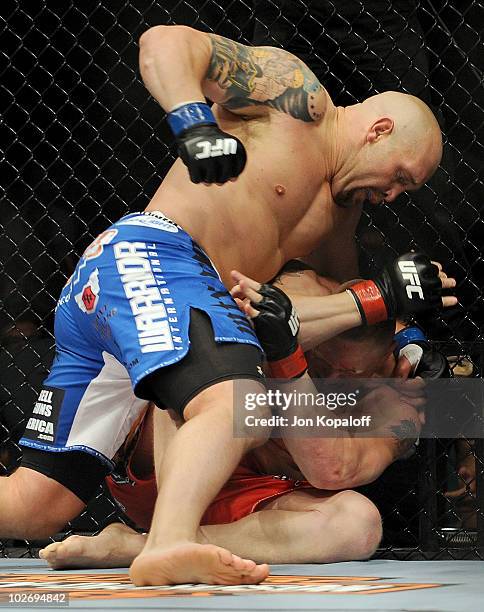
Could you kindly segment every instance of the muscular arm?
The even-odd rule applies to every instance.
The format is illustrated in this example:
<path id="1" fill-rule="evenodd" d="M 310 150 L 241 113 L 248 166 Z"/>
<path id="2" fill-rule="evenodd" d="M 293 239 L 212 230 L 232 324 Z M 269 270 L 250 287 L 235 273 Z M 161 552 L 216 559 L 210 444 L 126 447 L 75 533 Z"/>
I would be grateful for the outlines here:
<path id="1" fill-rule="evenodd" d="M 350 431 L 342 432 L 340 437 L 321 437 L 317 438 L 295 437 L 284 437 L 284 442 L 295 462 L 307 480 L 317 488 L 332 490 L 340 490 L 364 485 L 374 481 L 395 460 L 405 455 L 415 442 L 421 429 L 421 425 L 418 413 L 412 404 L 391 390 L 382 388 L 373 400 L 373 406 L 368 402 L 366 409 L 361 410 L 362 414 L 372 414 L 379 409 L 375 402 L 380 402 L 384 410 L 393 408 L 395 415 L 375 434 L 380 436 L 372 438 L 356 437 Z M 307 392 L 307 384 L 301 383 Z M 331 417 L 339 416 L 332 412 Z"/>
<path id="2" fill-rule="evenodd" d="M 272 110 L 279 111 L 306 122 L 317 121 L 322 118 L 329 98 L 325 90 L 310 69 L 295 56 L 281 49 L 269 47 L 249 47 L 216 35 L 203 33 L 184 26 L 156 26 L 143 34 L 140 40 L 140 68 L 143 79 L 150 92 L 165 110 L 169 111 L 181 104 L 190 101 L 203 101 L 206 97 L 235 113 L 245 115 L 262 115 Z"/>

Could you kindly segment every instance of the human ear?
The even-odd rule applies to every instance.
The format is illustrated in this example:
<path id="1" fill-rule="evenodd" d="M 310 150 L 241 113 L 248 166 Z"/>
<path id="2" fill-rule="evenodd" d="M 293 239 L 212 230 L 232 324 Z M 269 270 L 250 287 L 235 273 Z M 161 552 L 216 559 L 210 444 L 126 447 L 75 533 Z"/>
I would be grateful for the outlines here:
<path id="1" fill-rule="evenodd" d="M 394 122 L 392 118 L 386 117 L 381 117 L 374 122 L 370 127 L 368 132 L 367 137 L 368 142 L 376 142 L 381 136 L 388 135 L 392 133 L 394 126 Z"/>

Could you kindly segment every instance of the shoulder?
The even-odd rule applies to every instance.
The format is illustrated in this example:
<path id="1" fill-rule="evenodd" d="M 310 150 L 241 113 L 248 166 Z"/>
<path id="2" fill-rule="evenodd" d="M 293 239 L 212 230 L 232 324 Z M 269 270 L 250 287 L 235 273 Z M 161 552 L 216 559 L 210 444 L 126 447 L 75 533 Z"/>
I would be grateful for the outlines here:
<path id="1" fill-rule="evenodd" d="M 285 50 L 274 47 L 257 47 L 247 46 L 214 34 L 207 34 L 212 47 L 211 59 L 205 79 L 206 95 L 233 112 L 239 114 L 253 115 L 274 111 L 285 113 L 294 118 L 306 122 L 318 122 L 324 118 L 328 105 L 332 103 L 327 92 L 316 76 L 308 66 L 296 56 Z"/>

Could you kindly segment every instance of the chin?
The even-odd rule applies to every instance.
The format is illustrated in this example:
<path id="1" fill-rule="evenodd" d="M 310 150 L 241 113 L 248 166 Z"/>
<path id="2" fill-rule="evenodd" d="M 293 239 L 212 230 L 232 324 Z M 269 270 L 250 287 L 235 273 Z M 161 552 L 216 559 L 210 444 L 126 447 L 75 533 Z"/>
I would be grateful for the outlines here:
<path id="1" fill-rule="evenodd" d="M 349 192 L 345 192 L 332 198 L 337 206 L 343 208 L 348 208 L 354 205 L 355 201 L 355 197 L 356 193 L 353 191 Z"/>

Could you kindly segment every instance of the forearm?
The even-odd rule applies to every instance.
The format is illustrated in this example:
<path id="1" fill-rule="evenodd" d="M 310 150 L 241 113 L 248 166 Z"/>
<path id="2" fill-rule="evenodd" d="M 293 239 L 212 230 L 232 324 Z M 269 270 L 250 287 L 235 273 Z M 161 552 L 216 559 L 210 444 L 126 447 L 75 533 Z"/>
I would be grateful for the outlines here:
<path id="1" fill-rule="evenodd" d="M 363 485 L 373 481 L 395 460 L 406 455 L 418 437 L 421 427 L 421 421 L 418 410 L 403 396 L 395 390 L 385 386 L 373 391 L 360 403 L 343 411 L 328 411 L 325 406 L 315 406 L 309 409 L 292 405 L 286 413 L 292 423 L 294 416 L 310 417 L 316 424 L 318 416 L 325 415 L 330 418 L 347 418 L 351 415 L 356 418 L 368 417 L 368 429 L 362 430 L 341 426 L 337 428 L 318 428 L 319 438 L 307 437 L 308 429 L 297 432 L 282 429 L 284 441 L 294 460 L 307 480 L 317 488 L 332 490 L 338 490 Z M 291 391 L 297 391 L 292 397 L 304 397 L 304 394 L 319 392 L 306 377 L 291 382 Z M 422 403 L 416 399 L 410 400 L 416 404 Z"/>
<path id="2" fill-rule="evenodd" d="M 315 425 L 320 417 L 333 418 L 339 416 L 324 405 L 317 405 L 305 402 L 301 406 L 296 398 L 318 397 L 318 390 L 307 373 L 301 377 L 280 385 L 279 388 L 287 397 L 292 399 L 292 403 L 279 413 L 287 419 L 287 423 L 294 423 L 296 417 L 304 419 L 307 426 L 292 426 L 288 428 L 281 428 L 282 438 L 287 449 L 304 476 L 314 487 L 324 489 L 339 489 L 339 483 L 347 479 L 347 471 L 353 466 L 358 442 L 347 428 L 331 429 L 324 430 Z M 323 435 L 316 437 L 309 437 L 312 431 L 317 429 Z"/>
<path id="3" fill-rule="evenodd" d="M 309 350 L 329 339 L 351 328 L 361 325 L 361 316 L 353 298 L 346 292 L 327 296 L 315 296 L 289 295 L 299 317 L 301 325 L 298 340 L 304 351 Z"/>
<path id="4" fill-rule="evenodd" d="M 183 26 L 157 26 L 145 32 L 140 39 L 140 69 L 143 80 L 147 88 L 164 110 L 168 112 L 177 106 L 186 102 L 193 101 L 206 102 L 203 90 L 203 80 L 207 72 L 211 56 L 211 44 L 207 35 L 196 30 Z"/>

